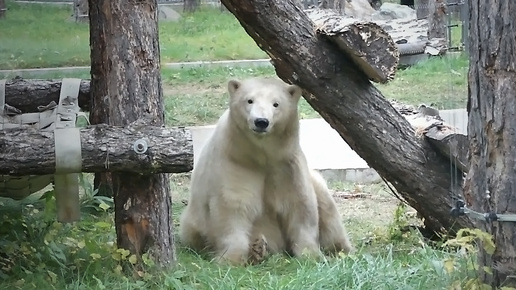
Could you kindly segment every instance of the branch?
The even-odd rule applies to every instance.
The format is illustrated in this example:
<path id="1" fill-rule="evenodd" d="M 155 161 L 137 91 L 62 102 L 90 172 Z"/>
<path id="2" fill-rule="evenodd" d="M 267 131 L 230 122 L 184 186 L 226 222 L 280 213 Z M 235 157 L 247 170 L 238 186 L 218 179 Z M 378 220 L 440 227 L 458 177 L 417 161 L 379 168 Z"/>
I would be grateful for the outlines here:
<path id="1" fill-rule="evenodd" d="M 88 127 L 80 130 L 82 149 L 82 172 L 132 172 L 144 174 L 150 174 L 168 172 L 172 173 L 187 172 L 193 168 L 193 146 L 191 132 L 184 128 L 167 128 L 151 126 L 134 127 L 118 127 L 102 124 Z M 44 132 L 33 129 L 12 129 L 0 131 L 0 148 L 5 148 L 0 151 L 0 174 L 13 175 L 39 175 L 55 173 L 55 161 L 54 138 L 53 132 Z M 138 155 L 132 147 L 136 140 L 145 139 L 148 146 L 147 152 Z"/>

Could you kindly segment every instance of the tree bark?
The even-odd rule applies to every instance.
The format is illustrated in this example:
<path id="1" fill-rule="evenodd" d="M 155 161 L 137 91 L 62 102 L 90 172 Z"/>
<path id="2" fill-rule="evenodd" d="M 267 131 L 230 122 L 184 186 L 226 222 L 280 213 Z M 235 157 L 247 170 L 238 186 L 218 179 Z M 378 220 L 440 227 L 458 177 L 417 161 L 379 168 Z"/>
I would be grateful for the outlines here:
<path id="1" fill-rule="evenodd" d="M 429 9 L 431 2 L 431 1 L 435 1 L 437 0 L 416 0 L 415 4 L 416 12 L 416 16 L 418 20 L 427 18 L 429 15 Z"/>
<path id="2" fill-rule="evenodd" d="M 471 0 L 469 4 L 470 25 L 469 40 L 471 46 L 469 61 L 468 133 L 470 142 L 469 153 L 470 170 L 465 185 L 466 206 L 480 213 L 516 214 L 516 177 L 515 173 L 516 163 L 516 136 L 515 132 L 516 122 L 516 58 L 514 52 L 516 33 L 511 27 L 516 27 L 516 7 L 513 2 L 494 0 Z M 516 222 L 487 222 L 483 220 L 476 220 L 477 227 L 493 235 L 496 248 L 494 254 L 490 255 L 481 247 L 479 255 L 480 277 L 484 282 L 494 287 L 503 286 L 516 287 Z M 492 276 L 483 271 L 483 265 L 493 269 Z"/>
<path id="3" fill-rule="evenodd" d="M 446 22 L 446 4 L 445 0 L 432 0 L 430 5 L 430 9 L 428 19 L 428 39 L 430 40 L 434 38 L 446 38 L 447 23 Z"/>
<path id="4" fill-rule="evenodd" d="M 188 13 L 192 13 L 196 11 L 198 8 L 200 4 L 200 0 L 184 0 L 184 9 L 183 7 L 184 12 Z"/>
<path id="5" fill-rule="evenodd" d="M 6 0 L 0 0 L 0 19 L 5 18 L 6 13 L 7 9 L 6 4 Z"/>
<path id="6" fill-rule="evenodd" d="M 105 123 L 111 125 L 126 126 L 130 123 L 141 119 L 149 125 L 162 126 L 164 122 L 164 109 L 160 71 L 160 61 L 158 31 L 158 8 L 156 0 L 127 1 L 117 0 L 89 0 L 90 32 L 92 104 L 90 118 L 93 124 Z M 143 175 L 129 172 L 111 174 L 115 203 L 115 218 L 118 246 L 129 250 L 138 257 L 146 252 L 156 259 L 159 264 L 165 265 L 175 261 L 175 250 L 171 212 L 171 200 L 168 174 Z"/>
<path id="7" fill-rule="evenodd" d="M 347 53 L 355 64 L 374 82 L 385 83 L 394 78 L 399 62 L 399 52 L 393 40 L 385 30 L 380 26 L 372 22 L 358 21 L 354 19 L 346 18 L 330 10 L 315 9 L 307 13 L 307 14 L 316 27 L 316 32 L 328 38 L 337 44 L 342 51 Z"/>
<path id="8" fill-rule="evenodd" d="M 32 79 L 28 80 L 18 77 L 6 82 L 5 90 L 6 104 L 14 107 L 24 113 L 38 112 L 38 106 L 46 106 L 53 101 L 58 104 L 61 87 L 61 80 L 44 80 Z M 80 86 L 78 98 L 79 98 L 79 105 L 83 111 L 90 111 L 91 98 L 90 87 L 90 80 L 82 80 Z"/>
<path id="9" fill-rule="evenodd" d="M 368 1 L 373 9 L 378 10 L 380 9 L 383 3 L 382 4 L 382 0 L 368 0 Z"/>
<path id="10" fill-rule="evenodd" d="M 448 127 L 444 126 L 437 126 L 429 129 L 425 134 L 425 136 L 432 145 L 455 166 L 463 173 L 467 173 L 469 171 L 468 166 L 468 144 L 469 144 L 467 135 L 459 133 Z"/>
<path id="11" fill-rule="evenodd" d="M 466 216 L 455 220 L 449 213 L 454 200 L 462 195 L 461 184 L 451 184 L 451 176 L 457 175 L 450 165 L 424 138 L 417 138 L 409 122 L 398 112 L 392 106 L 371 83 L 366 75 L 354 65 L 350 59 L 339 50 L 336 45 L 316 36 L 312 21 L 290 1 L 276 0 L 265 1 L 249 0 L 222 0 L 225 6 L 235 15 L 249 35 L 268 53 L 272 60 L 278 76 L 286 82 L 299 84 L 304 90 L 304 97 L 308 102 L 370 166 L 393 185 L 401 196 L 424 217 L 427 228 L 437 232 L 453 230 L 472 224 Z M 274 17 L 270 17 L 270 11 L 275 11 Z"/>
<path id="12" fill-rule="evenodd" d="M 89 12 L 88 4 L 88 0 L 74 0 L 74 14 L 75 22 L 80 23 L 88 21 L 88 10 Z"/>
<path id="13" fill-rule="evenodd" d="M 132 127 L 109 126 L 101 124 L 81 129 L 82 172 L 129 172 L 147 175 L 157 173 L 172 173 L 189 172 L 193 167 L 193 146 L 191 133 L 183 128 L 173 129 L 152 126 Z M 13 175 L 39 175 L 55 173 L 55 163 L 54 136 L 53 132 L 44 132 L 32 129 L 13 129 L 9 130 L 0 130 L 0 148 L 9 148 L 0 152 L 0 174 Z M 146 142 L 147 149 L 139 155 L 133 148 L 135 142 L 142 139 Z"/>
<path id="14" fill-rule="evenodd" d="M 345 1 L 347 0 L 322 0 L 320 6 L 318 7 L 325 9 L 332 9 L 336 11 L 340 14 L 343 15 L 345 10 Z"/>

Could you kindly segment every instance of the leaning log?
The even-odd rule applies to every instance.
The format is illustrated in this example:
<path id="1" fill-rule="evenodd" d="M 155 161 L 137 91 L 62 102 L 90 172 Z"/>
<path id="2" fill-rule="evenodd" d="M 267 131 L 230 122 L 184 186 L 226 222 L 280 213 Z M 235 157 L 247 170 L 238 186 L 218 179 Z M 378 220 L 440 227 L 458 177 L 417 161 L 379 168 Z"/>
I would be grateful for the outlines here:
<path id="1" fill-rule="evenodd" d="M 144 174 L 189 172 L 193 167 L 193 146 L 191 132 L 184 128 L 168 128 L 152 126 L 131 127 L 111 126 L 101 124 L 80 129 L 82 164 L 82 172 L 128 172 Z M 55 173 L 54 132 L 44 132 L 33 129 L 11 129 L 0 131 L 0 148 L 5 148 L 0 151 L 0 175 L 42 175 Z M 137 140 L 145 140 L 145 144 L 135 149 L 134 145 Z M 137 153 L 138 150 L 144 150 L 142 154 Z"/>
<path id="2" fill-rule="evenodd" d="M 440 154 L 439 158 L 443 158 L 449 162 L 450 166 L 455 167 L 463 173 L 468 173 L 468 165 L 467 156 L 469 143 L 468 140 L 467 135 L 461 133 L 455 128 L 449 124 L 447 124 L 441 120 L 431 119 L 433 120 L 423 120 L 428 117 L 422 117 L 418 118 L 407 118 L 415 130 L 416 136 L 426 139 Z"/>
<path id="3" fill-rule="evenodd" d="M 451 205 L 457 196 L 462 196 L 461 182 L 452 183 L 450 178 L 458 174 L 450 168 L 449 164 L 424 138 L 417 138 L 409 122 L 383 97 L 381 93 L 369 80 L 368 76 L 360 69 L 335 44 L 317 36 L 310 18 L 290 1 L 276 0 L 263 1 L 253 0 L 222 0 L 223 4 L 233 13 L 247 32 L 272 58 L 277 75 L 288 83 L 296 83 L 304 89 L 304 98 L 372 168 L 393 185 L 400 195 L 423 217 L 427 229 L 437 232 L 452 230 L 471 225 L 471 221 L 466 217 L 455 219 L 449 214 Z M 270 16 L 270 11 L 274 11 L 274 17 Z"/>
<path id="4" fill-rule="evenodd" d="M 468 172 L 468 154 L 469 142 L 466 134 L 457 133 L 453 128 L 447 126 L 439 125 L 428 129 L 425 135 L 426 139 L 445 157 L 450 161 L 451 166 L 456 166 L 461 172 L 466 173 Z"/>
<path id="5" fill-rule="evenodd" d="M 447 161 L 448 159 L 451 166 L 456 168 L 464 174 L 468 172 L 468 163 L 467 158 L 469 144 L 467 136 L 461 132 L 455 127 L 445 122 L 440 116 L 438 110 L 433 108 L 422 105 L 416 110 L 413 106 L 401 104 L 395 101 L 391 101 L 391 103 L 397 111 L 401 113 L 408 121 L 414 130 L 417 137 L 424 138 L 441 154 L 440 158 L 444 157 Z"/>
<path id="6" fill-rule="evenodd" d="M 385 83 L 393 79 L 399 62 L 399 52 L 393 40 L 385 30 L 380 26 L 372 22 L 361 21 L 351 18 L 346 18 L 332 10 L 315 9 L 307 11 L 307 14 L 314 24 L 317 33 L 325 36 L 338 45 L 351 59 L 368 77 L 372 81 L 380 83 Z"/>
<path id="7" fill-rule="evenodd" d="M 61 86 L 61 80 L 42 80 L 32 79 L 28 80 L 18 77 L 6 81 L 5 93 L 6 97 L 6 104 L 16 108 L 25 113 L 32 112 L 38 112 L 38 107 L 47 105 L 53 101 L 58 104 Z M 79 106 L 85 111 L 89 111 L 90 103 L 90 80 L 82 80 L 80 86 L 78 98 L 79 98 Z"/>

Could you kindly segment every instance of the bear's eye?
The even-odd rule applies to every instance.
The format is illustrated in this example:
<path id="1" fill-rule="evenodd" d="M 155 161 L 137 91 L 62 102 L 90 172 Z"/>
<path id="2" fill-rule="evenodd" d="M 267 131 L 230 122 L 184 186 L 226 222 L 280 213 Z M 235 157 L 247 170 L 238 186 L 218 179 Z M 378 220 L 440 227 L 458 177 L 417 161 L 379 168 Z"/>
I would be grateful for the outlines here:
<path id="1" fill-rule="evenodd" d="M 252 99 L 248 99 L 247 103 L 248 101 L 248 104 L 253 104 L 253 100 Z"/>
<path id="2" fill-rule="evenodd" d="M 274 103 L 273 106 L 277 108 L 279 105 L 278 103 Z"/>

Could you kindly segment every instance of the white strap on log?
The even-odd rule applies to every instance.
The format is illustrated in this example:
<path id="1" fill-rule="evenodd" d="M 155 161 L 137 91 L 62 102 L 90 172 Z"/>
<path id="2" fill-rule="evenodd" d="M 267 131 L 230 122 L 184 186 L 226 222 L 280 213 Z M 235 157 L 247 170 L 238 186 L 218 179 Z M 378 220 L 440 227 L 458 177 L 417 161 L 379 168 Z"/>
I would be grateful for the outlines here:
<path id="1" fill-rule="evenodd" d="M 82 170 L 81 142 L 79 129 L 74 126 L 79 112 L 78 97 L 81 79 L 65 78 L 62 81 L 59 102 L 57 107 L 54 132 L 56 167 L 56 173 L 54 177 L 56 205 L 57 205 L 57 219 L 61 222 L 71 222 L 79 220 L 80 216 L 79 187 L 79 174 Z"/>
<path id="2" fill-rule="evenodd" d="M 51 183 L 54 175 L 28 176 L 18 176 L 0 175 L 0 196 L 11 198 L 17 200 L 27 197 L 27 196 L 44 188 Z M 27 124 L 34 123 L 39 124 L 40 118 L 39 114 L 47 115 L 53 113 L 53 111 L 47 111 L 40 113 L 32 113 L 13 116 L 9 116 L 5 101 L 6 97 L 5 90 L 6 92 L 6 80 L 0 80 L 0 130 L 14 128 L 22 127 L 22 124 Z"/>
<path id="3" fill-rule="evenodd" d="M 32 176 L 0 176 L 0 196 L 9 197 L 16 199 L 20 199 L 42 189 L 54 180 L 54 187 L 57 209 L 57 219 L 62 222 L 70 222 L 77 221 L 80 216 L 79 187 L 79 178 L 78 174 L 82 169 L 81 143 L 79 129 L 74 126 L 79 113 L 78 98 L 81 79 L 63 79 L 60 94 L 59 104 L 52 102 L 46 106 L 39 106 L 40 113 L 29 113 L 23 114 L 16 112 L 9 114 L 5 104 L 5 86 L 6 80 L 0 80 L 0 130 L 14 128 L 33 128 L 43 131 L 53 131 L 55 140 L 56 170 L 55 175 Z"/>
<path id="4" fill-rule="evenodd" d="M 0 130 L 4 129 L 25 128 L 33 128 L 44 131 L 49 131 L 53 130 L 56 117 L 55 115 L 57 106 L 56 102 L 52 102 L 46 106 L 41 106 L 37 108 L 41 111 L 38 113 L 28 113 L 22 114 L 19 112 L 9 112 L 6 106 L 5 99 L 5 90 L 6 79 L 0 81 Z"/>
<path id="5" fill-rule="evenodd" d="M 0 115 L 1 117 L 4 113 L 5 105 L 5 87 L 6 81 L 7 80 L 3 79 L 1 80 L 0 81 Z"/>

